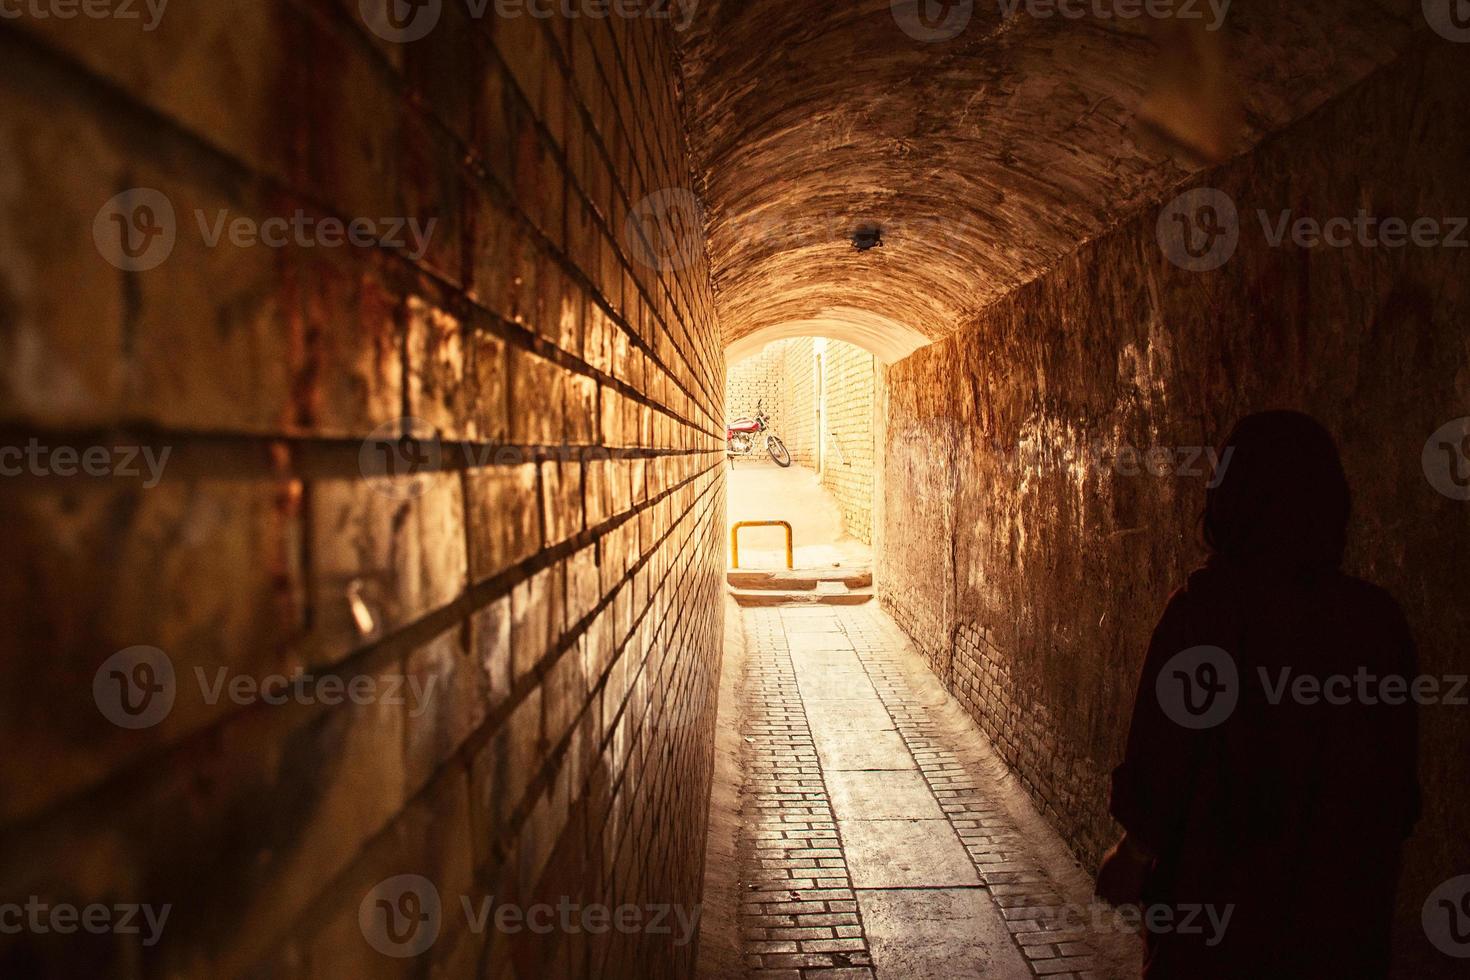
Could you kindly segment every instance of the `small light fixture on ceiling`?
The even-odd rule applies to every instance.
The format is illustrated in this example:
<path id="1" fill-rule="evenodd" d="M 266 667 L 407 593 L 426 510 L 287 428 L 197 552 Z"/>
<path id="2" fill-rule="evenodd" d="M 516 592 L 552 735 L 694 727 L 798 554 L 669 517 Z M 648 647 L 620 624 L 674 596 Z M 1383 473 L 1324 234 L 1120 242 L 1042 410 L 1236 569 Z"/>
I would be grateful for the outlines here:
<path id="1" fill-rule="evenodd" d="M 864 252 L 883 245 L 882 230 L 878 225 L 865 224 L 858 227 L 853 234 L 851 240 L 853 247 L 858 250 Z"/>

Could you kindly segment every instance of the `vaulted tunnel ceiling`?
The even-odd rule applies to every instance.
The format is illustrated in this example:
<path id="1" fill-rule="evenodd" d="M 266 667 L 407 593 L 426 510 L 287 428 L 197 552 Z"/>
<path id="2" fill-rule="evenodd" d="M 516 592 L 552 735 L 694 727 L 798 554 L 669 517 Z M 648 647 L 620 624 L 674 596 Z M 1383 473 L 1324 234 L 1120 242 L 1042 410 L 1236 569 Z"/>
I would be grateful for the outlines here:
<path id="1" fill-rule="evenodd" d="M 1206 19 L 1197 22 L 1031 16 L 1024 0 L 1008 18 L 997 0 L 977 0 L 965 29 L 949 40 L 930 43 L 910 37 L 914 0 L 703 0 L 681 42 L 689 121 L 721 320 L 733 352 L 795 331 L 842 337 L 845 323 L 863 319 L 865 334 L 848 338 L 874 349 L 873 325 L 891 324 L 895 335 L 880 354 L 890 360 L 961 325 L 979 309 L 1051 267 L 1060 258 L 1216 160 L 1242 152 L 1392 59 L 1424 24 L 1418 0 L 1236 0 L 1220 32 L 1202 29 L 1214 16 L 1207 0 L 1188 0 Z M 867 223 L 882 227 L 883 246 L 860 253 L 849 241 L 854 230 Z M 1111 6 L 1119 0 L 1073 0 L 1075 10 Z"/>

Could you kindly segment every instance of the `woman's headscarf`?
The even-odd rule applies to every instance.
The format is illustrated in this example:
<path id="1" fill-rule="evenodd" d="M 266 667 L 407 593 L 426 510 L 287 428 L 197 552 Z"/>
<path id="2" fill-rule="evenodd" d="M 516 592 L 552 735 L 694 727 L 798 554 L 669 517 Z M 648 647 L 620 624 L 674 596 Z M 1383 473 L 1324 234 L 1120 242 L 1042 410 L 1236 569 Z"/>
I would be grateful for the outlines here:
<path id="1" fill-rule="evenodd" d="M 1336 566 L 1342 561 L 1350 506 L 1349 488 L 1335 442 L 1325 428 L 1305 414 L 1289 411 L 1272 411 L 1250 415 L 1238 422 L 1219 452 L 1224 474 L 1207 494 L 1204 528 L 1205 540 L 1213 552 L 1228 559 L 1269 561 L 1295 565 Z"/>

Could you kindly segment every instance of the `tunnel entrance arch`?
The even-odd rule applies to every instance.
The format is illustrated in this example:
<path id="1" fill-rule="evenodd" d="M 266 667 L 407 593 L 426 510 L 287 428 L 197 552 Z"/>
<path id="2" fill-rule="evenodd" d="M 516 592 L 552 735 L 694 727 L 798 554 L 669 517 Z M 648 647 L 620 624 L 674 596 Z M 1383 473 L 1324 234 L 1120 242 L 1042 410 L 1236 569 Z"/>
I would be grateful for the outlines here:
<path id="1" fill-rule="evenodd" d="M 789 473 L 775 473 L 770 466 L 741 457 L 730 469 L 730 521 L 744 517 L 788 517 L 796 524 L 800 554 L 822 566 L 840 565 L 865 568 L 871 583 L 881 537 L 879 522 L 884 444 L 882 410 L 883 375 L 887 365 L 928 340 L 894 323 L 886 337 L 828 322 L 818 332 L 797 324 L 761 331 L 727 348 L 727 413 L 731 418 L 763 409 L 796 465 Z"/>
<path id="2" fill-rule="evenodd" d="M 789 320 L 757 329 L 730 342 L 726 347 L 727 364 L 734 364 L 758 352 L 768 344 L 778 340 L 805 337 L 823 338 L 847 343 L 865 349 L 884 364 L 896 363 L 934 339 L 906 324 L 886 316 L 855 308 L 833 308 L 813 318 Z"/>

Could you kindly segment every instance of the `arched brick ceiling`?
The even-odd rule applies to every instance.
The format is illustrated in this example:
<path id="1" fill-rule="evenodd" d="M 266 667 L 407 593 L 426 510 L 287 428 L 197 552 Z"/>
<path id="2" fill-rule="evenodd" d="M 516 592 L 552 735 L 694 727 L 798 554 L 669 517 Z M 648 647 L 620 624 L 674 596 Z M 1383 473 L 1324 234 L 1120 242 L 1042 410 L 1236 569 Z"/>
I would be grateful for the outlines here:
<path id="1" fill-rule="evenodd" d="M 681 42 L 690 130 L 706 217 L 717 298 L 727 342 L 786 334 L 803 322 L 839 322 L 851 309 L 935 339 L 1133 211 L 1163 196 L 1208 161 L 1156 133 L 1200 121 L 1169 116 L 1169 103 L 1198 106 L 1212 57 L 1223 63 L 1237 109 L 1219 112 L 1217 157 L 1241 152 L 1388 61 L 1424 23 L 1418 0 L 1235 0 L 1223 32 L 1181 31 L 1177 23 L 1032 17 L 1021 11 L 1004 20 L 997 0 L 977 0 L 969 26 L 951 41 L 923 44 L 902 31 L 887 0 L 702 0 Z M 884 247 L 859 253 L 848 238 L 864 221 L 883 227 Z M 1161 105 L 1162 127 L 1144 126 L 1140 108 Z"/>

